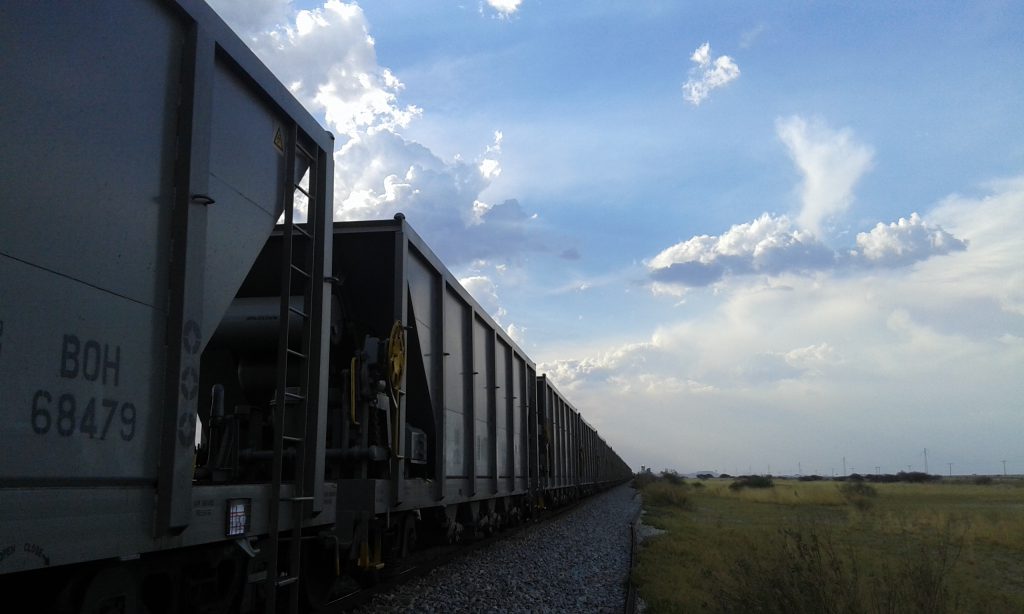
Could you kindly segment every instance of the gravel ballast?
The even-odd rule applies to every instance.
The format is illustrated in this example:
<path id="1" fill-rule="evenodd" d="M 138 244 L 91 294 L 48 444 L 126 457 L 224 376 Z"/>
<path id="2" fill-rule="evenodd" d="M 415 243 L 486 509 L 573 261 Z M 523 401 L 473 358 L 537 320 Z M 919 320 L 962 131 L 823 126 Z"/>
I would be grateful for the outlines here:
<path id="1" fill-rule="evenodd" d="M 618 612 L 623 610 L 630 555 L 630 526 L 639 511 L 640 497 L 627 483 L 590 498 L 567 514 L 453 561 L 386 594 L 377 596 L 359 612 Z"/>

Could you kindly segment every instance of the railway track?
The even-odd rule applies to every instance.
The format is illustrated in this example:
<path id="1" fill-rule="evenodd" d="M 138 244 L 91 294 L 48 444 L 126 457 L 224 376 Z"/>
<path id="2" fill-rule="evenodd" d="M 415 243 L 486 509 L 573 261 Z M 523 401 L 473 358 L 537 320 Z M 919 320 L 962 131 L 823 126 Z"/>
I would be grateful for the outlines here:
<path id="1" fill-rule="evenodd" d="M 588 499 L 581 499 L 555 509 L 545 511 L 539 517 L 485 536 L 476 538 L 457 545 L 447 545 L 431 547 L 413 554 L 391 572 L 382 575 L 376 583 L 371 586 L 355 590 L 334 600 L 315 610 L 316 614 L 335 614 L 354 611 L 370 603 L 375 596 L 388 593 L 403 585 L 442 567 L 453 561 L 461 559 L 497 543 L 534 530 L 558 519 L 578 508 Z"/>

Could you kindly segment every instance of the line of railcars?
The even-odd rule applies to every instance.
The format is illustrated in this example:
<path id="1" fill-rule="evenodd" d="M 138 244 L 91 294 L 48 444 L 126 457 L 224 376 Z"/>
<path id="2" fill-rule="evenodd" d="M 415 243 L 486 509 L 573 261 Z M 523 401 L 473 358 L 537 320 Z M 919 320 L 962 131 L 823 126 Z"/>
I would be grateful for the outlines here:
<path id="1" fill-rule="evenodd" d="M 0 158 L 0 449 L 0 587 L 34 611 L 103 612 L 294 611 L 333 599 L 352 577 L 368 577 L 424 539 L 456 541 L 466 532 L 489 531 L 630 477 L 628 467 L 459 283 L 404 220 L 332 223 L 333 140 L 207 6 L 199 0 L 120 0 L 88 5 L 70 1 L 4 4 L 0 9 L 0 108 L 10 153 Z"/>

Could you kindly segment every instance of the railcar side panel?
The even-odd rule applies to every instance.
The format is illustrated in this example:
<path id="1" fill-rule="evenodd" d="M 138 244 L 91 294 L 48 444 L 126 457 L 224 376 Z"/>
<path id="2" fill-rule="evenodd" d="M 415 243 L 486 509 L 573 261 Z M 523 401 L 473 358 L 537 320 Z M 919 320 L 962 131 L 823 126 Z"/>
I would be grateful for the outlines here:
<path id="1" fill-rule="evenodd" d="M 223 539 L 223 518 L 211 516 L 226 500 L 192 487 L 200 354 L 279 217 L 288 185 L 281 135 L 293 129 L 315 150 L 333 150 L 331 139 L 209 8 L 193 0 L 113 0 L 98 4 L 63 1 L 0 8 L 0 112 L 9 142 L 18 145 L 0 160 L 5 222 L 0 227 L 0 442 L 6 461 L 0 465 L 0 543 L 32 544 L 32 557 L 3 557 L 0 573 L 155 551 Z M 248 487 L 230 493 L 260 499 L 263 489 Z"/>

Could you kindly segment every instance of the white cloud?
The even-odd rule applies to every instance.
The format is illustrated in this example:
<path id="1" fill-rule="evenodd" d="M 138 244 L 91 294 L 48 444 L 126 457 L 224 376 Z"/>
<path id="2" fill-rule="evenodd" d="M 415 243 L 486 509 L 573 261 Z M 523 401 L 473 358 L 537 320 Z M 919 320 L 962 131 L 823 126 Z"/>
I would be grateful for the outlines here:
<path id="1" fill-rule="evenodd" d="M 646 263 L 654 294 L 682 297 L 686 288 L 711 285 L 727 277 L 748 274 L 778 275 L 784 273 L 820 271 L 861 266 L 888 267 L 904 266 L 936 256 L 966 249 L 968 244 L 934 223 L 928 223 L 916 212 L 891 224 L 878 223 L 872 230 L 856 235 L 856 248 L 839 254 L 821 240 L 821 225 L 828 219 L 845 211 L 853 200 L 853 187 L 871 164 L 871 148 L 856 142 L 850 130 L 834 131 L 819 121 L 809 123 L 796 116 L 777 122 L 777 132 L 803 176 L 801 209 L 795 225 L 788 216 L 776 216 L 766 213 L 752 222 L 734 225 L 720 236 L 700 235 L 666 248 Z"/>
<path id="2" fill-rule="evenodd" d="M 506 332 L 512 340 L 521 346 L 525 343 L 527 330 L 525 327 L 510 323 L 505 329 Z"/>
<path id="3" fill-rule="evenodd" d="M 853 200 L 853 188 L 862 175 L 872 167 L 873 150 L 869 147 L 857 142 L 849 129 L 833 130 L 820 121 L 807 122 L 802 117 L 794 116 L 776 121 L 777 134 L 786 146 L 792 159 L 803 175 L 801 195 L 801 211 L 796 220 L 801 227 L 820 237 L 825 223 L 831 218 L 846 211 Z"/>
<path id="4" fill-rule="evenodd" d="M 646 262 L 654 294 L 682 297 L 687 287 L 709 286 L 731 276 L 754 274 L 776 275 L 797 272 L 803 273 L 869 265 L 877 267 L 905 266 L 934 256 L 966 249 L 967 243 L 915 213 L 890 224 L 879 223 L 874 229 L 856 235 L 856 248 L 839 254 L 821 240 L 821 223 L 845 211 L 853 200 L 853 186 L 871 164 L 872 153 L 869 147 L 855 142 L 849 130 L 834 131 L 820 122 L 809 124 L 799 117 L 777 121 L 777 131 L 804 177 L 802 185 L 802 207 L 795 225 L 789 217 L 764 213 L 754 221 L 733 226 L 720 236 L 700 235 L 668 247 Z"/>
<path id="5" fill-rule="evenodd" d="M 936 256 L 967 249 L 967 242 L 957 238 L 937 225 L 928 223 L 916 213 L 888 225 L 880 223 L 869 232 L 857 234 L 857 248 L 842 254 L 825 245 L 809 232 L 795 228 L 786 216 L 773 216 L 767 213 L 752 222 L 736 225 L 720 236 L 701 235 L 668 247 L 645 263 L 652 283 L 651 290 L 656 295 L 683 296 L 687 287 L 701 287 L 710 285 L 732 276 L 759 274 L 775 276 L 785 274 L 854 269 L 864 267 L 891 268 L 905 266 Z"/>
<path id="6" fill-rule="evenodd" d="M 480 274 L 475 274 L 459 278 L 459 282 L 486 312 L 490 314 L 494 319 L 516 343 L 521 345 L 525 342 L 526 328 L 511 322 L 507 324 L 503 323 L 508 318 L 508 312 L 501 306 L 497 285 L 488 275 Z M 476 262 L 481 265 L 486 267 L 486 263 Z"/>
<path id="7" fill-rule="evenodd" d="M 742 33 L 740 40 L 740 47 L 744 49 L 752 47 L 759 37 L 769 28 L 764 24 L 759 24 L 753 28 Z"/>
<path id="8" fill-rule="evenodd" d="M 251 40 L 255 35 L 272 29 L 289 19 L 293 11 L 291 0 L 208 0 L 209 4 L 240 37 Z"/>
<path id="9" fill-rule="evenodd" d="M 252 18 L 253 10 L 249 3 L 236 0 L 217 0 L 213 6 L 245 38 L 256 53 L 306 107 L 315 113 L 323 113 L 327 122 L 343 143 L 363 131 L 393 130 L 405 126 L 422 112 L 417 106 L 398 104 L 397 97 L 404 85 L 387 69 L 378 65 L 374 44 L 365 15 L 359 6 L 335 0 L 328 0 L 321 8 L 293 11 L 289 2 L 272 2 L 273 10 L 269 13 L 275 21 L 269 22 L 270 17 Z"/>
<path id="10" fill-rule="evenodd" d="M 473 258 L 497 256 L 512 260 L 525 250 L 538 248 L 540 244 L 527 236 L 535 216 L 527 215 L 514 199 L 487 205 L 479 196 L 501 172 L 500 156 L 503 133 L 495 130 L 492 143 L 473 161 L 442 159 L 424 145 L 403 137 L 399 131 L 423 113 L 417 106 L 398 102 L 403 84 L 388 68 L 379 65 L 366 16 L 359 5 L 329 0 L 318 9 L 295 11 L 288 1 L 260 0 L 268 16 L 253 17 L 251 4 L 238 0 L 215 0 L 215 9 L 231 22 L 257 54 L 313 114 L 323 116 L 338 138 L 335 156 L 334 218 L 340 220 L 389 218 L 400 211 L 450 267 Z M 513 11 L 517 5 L 503 5 Z"/>
<path id="11" fill-rule="evenodd" d="M 838 359 L 835 350 L 826 342 L 790 350 L 784 354 L 784 361 L 794 368 L 812 373 L 818 373 L 822 367 L 836 363 Z"/>
<path id="12" fill-rule="evenodd" d="M 652 279 L 659 284 L 676 284 L 693 287 L 710 285 L 729 275 L 756 273 L 774 274 L 785 271 L 818 270 L 835 266 L 836 254 L 809 233 L 795 228 L 786 216 L 772 216 L 766 213 L 752 222 L 735 225 L 720 236 L 697 236 L 667 248 L 646 263 Z M 667 291 L 662 285 L 659 291 Z"/>
<path id="13" fill-rule="evenodd" d="M 1019 412 L 1024 330 L 1024 181 L 1023 177 L 990 185 L 987 195 L 947 198 L 929 214 L 929 223 L 918 216 L 883 227 L 900 237 L 942 227 L 952 236 L 970 239 L 970 250 L 935 250 L 935 241 L 908 240 L 918 258 L 911 267 L 885 249 L 877 262 L 864 256 L 837 274 L 825 269 L 810 275 L 740 277 L 716 294 L 703 293 L 696 305 L 677 312 L 683 320 L 662 325 L 646 339 L 608 342 L 540 364 L 604 430 L 618 434 L 617 450 L 634 463 L 683 469 L 713 466 L 732 472 L 734 465 L 768 461 L 775 468 L 798 461 L 827 474 L 831 460 L 858 449 L 875 464 L 893 465 L 905 450 L 917 448 L 922 439 L 955 455 L 966 439 L 994 450 L 1013 448 L 1024 424 Z M 727 251 L 750 255 L 766 235 L 793 233 L 793 229 L 768 216 L 764 235 L 745 229 L 727 242 L 716 236 L 665 256 L 658 264 L 670 264 L 682 256 L 688 262 L 714 261 Z M 806 433 L 795 445 L 792 433 Z M 942 258 L 923 257 L 938 252 Z"/>
<path id="14" fill-rule="evenodd" d="M 944 200 L 929 216 L 955 234 L 970 240 L 970 250 L 955 257 L 956 268 L 935 266 L 934 275 L 950 276 L 949 283 L 953 283 L 962 295 L 975 298 L 994 297 L 1002 311 L 1009 314 L 1024 315 L 1024 267 L 1021 256 L 1024 252 L 1024 175 L 992 182 L 984 186 L 986 193 L 980 197 L 953 196 Z"/>
<path id="15" fill-rule="evenodd" d="M 695 50 L 690 59 L 697 65 L 689 71 L 689 79 L 682 87 L 685 99 L 695 106 L 699 106 L 710 94 L 711 90 L 723 87 L 740 76 L 740 69 L 731 57 L 724 55 L 712 60 L 709 42 L 706 42 Z"/>
<path id="16" fill-rule="evenodd" d="M 888 225 L 879 222 L 870 232 L 857 234 L 856 241 L 859 252 L 867 261 L 878 264 L 902 264 L 921 260 L 933 255 L 965 250 L 967 246 L 966 242 L 956 238 L 938 226 L 926 224 L 915 211 L 908 219 L 902 218 Z"/>
<path id="17" fill-rule="evenodd" d="M 488 276 L 479 275 L 460 278 L 459 282 L 488 313 L 495 314 L 499 312 L 500 307 L 495 284 Z"/>
<path id="18" fill-rule="evenodd" d="M 488 180 L 493 180 L 501 174 L 501 166 L 497 157 L 501 152 L 501 143 L 503 139 L 503 133 L 499 130 L 494 132 L 494 140 L 492 144 L 486 148 L 485 156 L 481 161 L 479 165 L 479 169 L 482 176 Z"/>
<path id="19" fill-rule="evenodd" d="M 501 17 L 508 17 L 515 13 L 519 8 L 523 0 L 486 0 L 486 3 L 493 9 L 498 12 Z"/>

